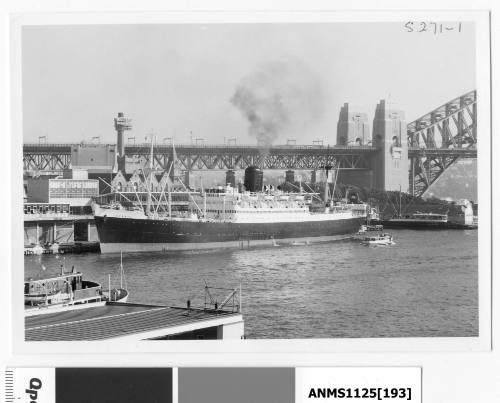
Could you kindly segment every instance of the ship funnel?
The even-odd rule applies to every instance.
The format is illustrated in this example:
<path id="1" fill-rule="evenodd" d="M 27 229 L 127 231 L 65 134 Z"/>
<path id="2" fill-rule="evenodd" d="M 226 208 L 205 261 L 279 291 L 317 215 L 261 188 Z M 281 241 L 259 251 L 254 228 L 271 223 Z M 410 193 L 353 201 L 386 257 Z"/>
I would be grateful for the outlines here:
<path id="1" fill-rule="evenodd" d="M 260 168 L 253 166 L 249 167 L 245 169 L 244 185 L 247 191 L 254 192 L 258 192 L 262 191 L 263 183 L 263 172 Z"/>

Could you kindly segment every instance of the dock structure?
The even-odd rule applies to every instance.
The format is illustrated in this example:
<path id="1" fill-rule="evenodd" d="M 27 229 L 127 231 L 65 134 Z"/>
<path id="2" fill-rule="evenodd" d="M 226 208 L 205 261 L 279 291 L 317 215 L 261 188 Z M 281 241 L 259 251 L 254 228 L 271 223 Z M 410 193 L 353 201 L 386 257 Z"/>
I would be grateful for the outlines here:
<path id="1" fill-rule="evenodd" d="M 85 214 L 72 214 L 70 211 L 70 205 L 61 203 L 24 203 L 24 213 L 23 217 L 24 225 L 24 245 L 27 246 L 40 244 L 41 245 L 57 243 L 92 242 L 96 242 L 99 240 L 92 212 Z"/>
<path id="2" fill-rule="evenodd" d="M 244 339 L 244 321 L 241 313 L 236 311 L 214 310 L 122 303 L 109 302 L 99 306 L 94 306 L 76 310 L 64 310 L 34 315 L 26 315 L 25 320 L 25 341 L 81 341 L 104 340 L 129 341 L 150 340 L 182 340 L 205 339 Z"/>

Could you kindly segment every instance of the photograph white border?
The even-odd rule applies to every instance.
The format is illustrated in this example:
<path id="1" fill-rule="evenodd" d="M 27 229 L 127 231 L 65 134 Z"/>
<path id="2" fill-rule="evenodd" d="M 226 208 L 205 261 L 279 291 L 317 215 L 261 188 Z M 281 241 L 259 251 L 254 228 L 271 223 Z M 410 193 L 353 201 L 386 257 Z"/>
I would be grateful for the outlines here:
<path id="1" fill-rule="evenodd" d="M 476 65 L 478 101 L 477 105 L 478 121 L 478 184 L 479 220 L 478 238 L 479 320 L 479 337 L 426 338 L 308 339 L 221 341 L 145 341 L 130 343 L 111 341 L 87 342 L 24 342 L 24 304 L 20 293 L 11 295 L 12 321 L 12 345 L 14 354 L 32 354 L 147 353 L 148 360 L 157 352 L 176 354 L 193 354 L 206 353 L 229 356 L 223 353 L 263 353 L 268 354 L 301 353 L 323 353 L 440 352 L 465 351 L 491 351 L 491 168 L 490 49 L 489 15 L 487 11 L 468 11 L 460 12 L 454 11 L 401 11 L 269 12 L 212 12 L 110 13 L 70 13 L 18 14 L 11 17 L 11 96 L 12 206 L 12 242 L 11 286 L 14 291 L 23 280 L 24 268 L 22 249 L 22 213 L 19 205 L 22 201 L 22 186 L 16 186 L 22 176 L 22 164 L 20 156 L 22 152 L 23 136 L 22 124 L 21 27 L 25 25 L 96 24 L 224 23 L 333 22 L 403 22 L 408 20 L 441 21 L 461 20 L 476 22 Z"/>

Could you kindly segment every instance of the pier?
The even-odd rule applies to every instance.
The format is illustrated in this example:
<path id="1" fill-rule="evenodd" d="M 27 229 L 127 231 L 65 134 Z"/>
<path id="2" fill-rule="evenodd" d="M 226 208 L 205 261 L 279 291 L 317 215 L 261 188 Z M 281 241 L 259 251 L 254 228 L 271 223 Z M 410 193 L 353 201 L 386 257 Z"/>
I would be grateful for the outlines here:
<path id="1" fill-rule="evenodd" d="M 99 251 L 99 241 L 93 217 L 91 214 L 71 214 L 69 204 L 45 203 L 24 203 L 24 236 L 25 254 L 56 253 L 74 252 Z M 37 246 L 44 251 L 33 249 Z"/>

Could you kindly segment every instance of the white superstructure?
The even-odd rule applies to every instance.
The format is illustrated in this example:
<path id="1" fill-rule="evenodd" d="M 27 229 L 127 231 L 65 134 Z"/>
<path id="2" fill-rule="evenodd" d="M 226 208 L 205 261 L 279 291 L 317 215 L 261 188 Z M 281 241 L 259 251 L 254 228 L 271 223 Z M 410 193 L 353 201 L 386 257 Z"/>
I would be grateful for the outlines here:
<path id="1" fill-rule="evenodd" d="M 259 193 L 241 192 L 234 188 L 228 186 L 224 188 L 213 189 L 207 192 L 193 194 L 193 205 L 199 207 L 198 211 L 207 221 L 219 221 L 241 223 L 299 222 L 304 221 L 320 221 L 332 219 L 335 215 L 335 219 L 350 218 L 360 216 L 366 216 L 366 204 L 342 204 L 336 205 L 332 204 L 316 211 L 312 209 L 314 194 L 298 193 L 285 193 L 278 191 L 272 191 Z"/>
<path id="2" fill-rule="evenodd" d="M 330 203 L 326 207 L 316 194 L 308 193 L 286 193 L 279 191 L 271 191 L 258 193 L 244 192 L 239 192 L 238 189 L 227 186 L 208 190 L 203 192 L 185 192 L 189 197 L 188 210 L 179 211 L 167 208 L 168 201 L 164 200 L 162 207 L 153 206 L 148 215 L 143 206 L 135 206 L 131 208 L 125 208 L 118 203 L 108 206 L 94 206 L 94 215 L 121 218 L 150 219 L 164 219 L 209 222 L 258 223 L 274 223 L 312 221 L 322 221 L 336 219 L 347 219 L 355 217 L 367 217 L 367 206 L 363 204 Z M 314 198 L 317 198 L 316 204 L 312 203 Z"/>

